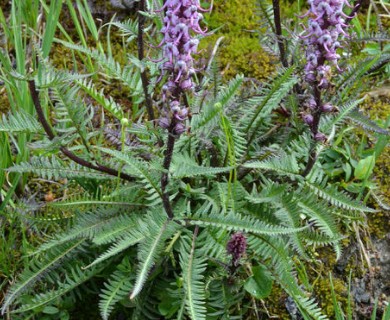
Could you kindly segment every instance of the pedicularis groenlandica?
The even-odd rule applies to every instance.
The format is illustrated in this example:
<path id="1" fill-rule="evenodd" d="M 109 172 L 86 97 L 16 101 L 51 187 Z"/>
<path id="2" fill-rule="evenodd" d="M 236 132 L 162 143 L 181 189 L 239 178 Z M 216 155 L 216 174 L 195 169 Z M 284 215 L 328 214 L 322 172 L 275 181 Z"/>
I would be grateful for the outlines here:
<path id="1" fill-rule="evenodd" d="M 116 316 L 128 319 L 184 319 L 203 320 L 260 318 L 274 282 L 290 296 L 305 319 L 326 319 L 315 301 L 316 295 L 306 276 L 305 263 L 300 263 L 297 273 L 296 261 L 308 261 L 315 267 L 316 249 L 327 244 L 333 248 L 337 258 L 341 255 L 342 230 L 353 229 L 343 225 L 363 219 L 364 213 L 375 211 L 342 189 L 352 180 L 355 193 L 358 177 L 352 177 L 352 170 L 342 171 L 358 161 L 346 162 L 344 154 L 331 163 L 342 147 L 332 147 L 333 133 L 342 129 L 346 121 L 354 121 L 376 134 L 387 135 L 387 131 L 363 116 L 357 109 L 365 75 L 379 68 L 373 57 L 350 67 L 342 58 L 346 37 L 352 34 L 347 26 L 361 4 L 329 0 L 308 2 L 307 27 L 288 30 L 282 25 L 279 1 L 261 1 L 258 12 L 274 35 L 261 41 L 280 61 L 266 82 L 238 75 L 225 83 L 218 66 L 218 45 L 225 41 L 220 38 L 214 48 L 199 50 L 202 38 L 215 32 L 207 29 L 207 13 L 211 11 L 212 4 L 195 0 L 139 1 L 137 21 L 110 21 L 107 35 L 117 28 L 131 40 L 137 39 L 137 55 L 125 41 L 122 48 L 133 63 L 122 64 L 114 60 L 112 46 L 106 55 L 100 42 L 95 49 L 61 40 L 62 44 L 89 68 L 72 73 L 54 68 L 49 58 L 42 58 L 39 41 L 32 44 L 34 56 L 28 60 L 36 71 L 27 76 L 18 75 L 15 81 L 26 81 L 35 107 L 34 113 L 16 112 L 0 121 L 0 130 L 11 134 L 10 141 L 15 141 L 14 133 L 30 134 L 33 148 L 30 160 L 6 169 L 10 172 L 32 172 L 48 180 L 72 181 L 72 185 L 59 201 L 34 205 L 31 214 L 37 222 L 42 215 L 58 229 L 57 220 L 62 217 L 73 220 L 36 250 L 29 265 L 5 294 L 2 310 L 22 319 L 56 311 L 67 312 L 87 304 L 89 313 L 98 294 L 100 315 L 105 320 Z M 128 89 L 126 108 L 100 89 L 99 79 L 112 86 Z M 10 66 L 1 69 L 4 79 L 14 79 L 17 74 Z M 343 141 L 356 141 L 350 129 L 343 131 Z M 71 17 L 87 19 L 85 7 Z M 22 202 L 9 209 L 26 211 L 26 203 Z M 81 24 L 94 30 L 92 19 Z M 14 16 L 24 16 L 16 12 L 24 6 L 16 6 Z M 359 198 L 367 191 L 364 183 Z M 145 38 L 154 44 L 146 45 Z"/>

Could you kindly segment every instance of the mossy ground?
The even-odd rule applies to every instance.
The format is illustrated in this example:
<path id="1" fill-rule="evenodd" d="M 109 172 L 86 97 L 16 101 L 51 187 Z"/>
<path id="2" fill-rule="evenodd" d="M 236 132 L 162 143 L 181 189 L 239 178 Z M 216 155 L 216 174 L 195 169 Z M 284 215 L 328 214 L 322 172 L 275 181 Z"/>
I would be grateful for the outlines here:
<path id="1" fill-rule="evenodd" d="M 244 74 L 244 76 L 261 80 L 265 79 L 274 69 L 273 62 L 273 58 L 263 50 L 259 38 L 259 17 L 256 13 L 256 0 L 217 0 L 214 4 L 214 8 L 212 14 L 207 19 L 208 31 L 217 30 L 217 32 L 211 36 L 205 38 L 201 43 L 202 48 L 208 48 L 210 52 L 219 37 L 224 37 L 219 48 L 218 57 L 219 66 L 225 79 L 229 79 L 238 73 Z"/>
<path id="2" fill-rule="evenodd" d="M 390 123 L 390 85 L 385 85 L 380 88 L 373 90 L 369 93 L 369 97 L 363 107 L 366 114 L 369 114 L 372 119 L 379 119 L 383 124 L 386 120 Z M 380 189 L 376 192 L 383 196 L 383 201 L 385 205 L 390 206 L 390 146 L 387 146 L 377 160 L 374 170 L 374 179 Z M 370 215 L 368 222 L 370 233 L 379 238 L 382 238 L 389 234 L 390 228 L 390 212 L 382 209 L 377 205 L 376 205 L 379 211 Z"/>

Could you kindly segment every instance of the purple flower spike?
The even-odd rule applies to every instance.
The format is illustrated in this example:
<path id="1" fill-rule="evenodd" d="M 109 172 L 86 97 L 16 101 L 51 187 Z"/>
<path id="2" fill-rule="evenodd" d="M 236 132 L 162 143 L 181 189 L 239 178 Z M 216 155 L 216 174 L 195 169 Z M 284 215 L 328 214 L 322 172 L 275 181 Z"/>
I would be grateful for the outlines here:
<path id="1" fill-rule="evenodd" d="M 158 47 L 163 47 L 163 63 L 161 67 L 161 79 L 164 75 L 168 76 L 167 82 L 162 88 L 162 97 L 164 102 L 171 100 L 170 105 L 170 115 L 166 114 L 160 121 L 162 127 L 166 127 L 165 119 L 170 118 L 172 123 L 168 126 L 173 133 L 179 135 L 186 131 L 184 123 L 190 111 L 180 105 L 180 100 L 185 91 L 189 91 L 193 90 L 194 86 L 192 78 L 195 74 L 193 55 L 198 53 L 199 40 L 193 36 L 196 34 L 204 35 L 207 30 L 202 30 L 199 24 L 204 16 L 199 12 L 206 12 L 211 10 L 211 7 L 206 10 L 201 8 L 199 0 L 166 0 L 164 5 L 158 12 L 166 11 L 163 21 L 164 24 L 161 30 L 163 36 L 163 40 Z"/>
<path id="2" fill-rule="evenodd" d="M 228 254 L 232 255 L 232 262 L 234 266 L 238 266 L 240 258 L 245 254 L 247 245 L 247 241 L 245 236 L 242 233 L 238 232 L 234 234 L 233 234 L 227 245 L 227 250 Z"/>
<path id="3" fill-rule="evenodd" d="M 344 0 L 329 0 L 325 1 L 315 0 L 308 0 L 310 8 L 306 16 L 309 16 L 308 26 L 306 30 L 307 34 L 302 37 L 304 39 L 307 46 L 307 52 L 306 56 L 308 65 L 305 69 L 315 73 L 320 71 L 319 68 L 323 67 L 327 61 L 328 61 L 335 65 L 338 70 L 339 68 L 337 63 L 341 56 L 336 53 L 337 48 L 340 47 L 339 39 L 342 39 L 349 36 L 346 30 L 347 26 L 344 19 L 349 17 L 343 13 L 343 9 L 344 5 L 350 6 L 348 2 Z M 321 87 L 324 88 L 328 87 L 329 78 L 325 80 L 314 77 L 310 75 L 305 77 L 308 82 L 321 82 Z"/>
<path id="4" fill-rule="evenodd" d="M 193 89 L 193 85 L 191 79 L 193 67 L 193 59 L 192 55 L 197 53 L 199 40 L 193 37 L 192 34 L 205 34 L 198 23 L 203 17 L 199 11 L 208 11 L 201 8 L 199 0 L 167 0 L 160 11 L 166 9 L 164 20 L 164 25 L 160 32 L 165 36 L 161 44 L 164 48 L 163 53 L 164 59 L 168 62 L 162 69 L 163 74 L 168 74 L 168 80 L 177 84 L 170 90 L 171 95 L 177 98 L 182 91 L 187 91 Z"/>

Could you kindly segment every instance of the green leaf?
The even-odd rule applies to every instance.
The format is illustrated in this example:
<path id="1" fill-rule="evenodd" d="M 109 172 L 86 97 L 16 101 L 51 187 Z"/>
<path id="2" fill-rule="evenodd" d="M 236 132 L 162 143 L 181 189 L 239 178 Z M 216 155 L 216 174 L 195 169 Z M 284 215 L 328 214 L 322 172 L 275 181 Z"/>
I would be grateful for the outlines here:
<path id="1" fill-rule="evenodd" d="M 219 94 L 217 98 L 217 101 L 224 107 L 230 102 L 237 93 L 240 88 L 244 78 L 242 75 L 237 75 L 236 77 L 229 82 L 226 88 L 221 89 Z"/>
<path id="2" fill-rule="evenodd" d="M 145 237 L 139 229 L 146 229 L 142 222 L 141 225 L 137 230 L 137 227 L 134 227 L 124 235 L 113 245 L 102 254 L 90 264 L 84 268 L 89 268 L 113 256 L 117 255 L 121 252 L 145 239 Z"/>
<path id="3" fill-rule="evenodd" d="M 211 167 L 199 166 L 194 160 L 187 156 L 183 155 L 175 155 L 172 160 L 170 171 L 172 172 L 173 177 L 178 178 L 190 177 L 201 176 L 214 176 L 220 173 L 228 172 L 235 168 L 231 166 L 229 167 Z"/>
<path id="4" fill-rule="evenodd" d="M 149 273 L 157 258 L 161 256 L 165 240 L 175 232 L 177 225 L 173 225 L 172 222 L 167 220 L 167 217 L 160 207 L 157 211 L 152 213 L 147 220 L 148 224 L 149 232 L 145 235 L 146 237 L 144 241 L 139 244 L 138 257 L 139 262 L 136 282 L 135 282 L 133 290 L 130 296 L 130 299 L 134 299 L 141 291 L 148 277 Z"/>
<path id="5" fill-rule="evenodd" d="M 27 162 L 22 162 L 7 169 L 7 171 L 12 172 L 16 172 L 20 173 L 27 172 L 31 172 L 36 174 L 42 178 L 46 178 L 49 180 L 57 180 L 61 177 L 62 178 L 76 179 L 77 178 L 106 179 L 115 179 L 115 177 L 102 173 L 96 171 L 82 166 L 73 162 L 67 164 L 53 156 L 51 158 L 47 157 L 33 157 Z"/>
<path id="6" fill-rule="evenodd" d="M 192 241 L 188 237 L 183 237 L 181 242 L 182 246 L 181 247 L 180 264 L 183 271 L 183 284 L 185 292 L 185 303 L 187 312 L 191 319 L 201 320 L 206 319 L 205 312 L 206 314 L 205 301 L 205 294 L 204 273 L 206 269 L 206 260 L 200 247 L 195 249 L 195 243 L 196 237 L 194 234 Z"/>
<path id="7" fill-rule="evenodd" d="M 297 232 L 301 231 L 305 229 L 305 227 L 299 228 L 290 228 L 279 225 L 272 225 L 255 218 L 248 216 L 241 215 L 235 212 L 231 212 L 226 215 L 219 213 L 207 214 L 209 215 L 203 214 L 199 216 L 189 217 L 182 218 L 190 224 L 202 226 L 209 226 L 219 228 L 226 230 L 243 231 L 250 233 L 257 234 L 267 234 L 271 235 L 284 234 L 288 234 Z"/>
<path id="8" fill-rule="evenodd" d="M 274 110 L 290 91 L 298 80 L 295 76 L 292 75 L 295 69 L 293 65 L 290 68 L 282 70 L 283 73 L 281 73 L 272 80 L 270 86 L 264 92 L 261 96 L 251 99 L 256 101 L 258 105 L 256 109 L 253 114 L 249 114 L 250 120 L 248 125 L 245 131 L 248 133 L 253 126 L 254 130 L 252 132 L 252 136 L 250 140 L 253 140 L 253 136 L 254 136 L 261 123 L 261 120 L 269 116 L 272 111 Z"/>
<path id="9" fill-rule="evenodd" d="M 271 275 L 264 266 L 257 266 L 252 268 L 253 275 L 249 278 L 247 280 L 244 285 L 244 289 L 254 297 L 258 299 L 262 299 L 268 297 L 271 293 L 273 282 Z"/>
<path id="10" fill-rule="evenodd" d="M 115 304 L 126 297 L 131 289 L 132 285 L 131 281 L 132 277 L 130 272 L 130 268 L 127 266 L 129 263 L 126 258 L 125 258 L 118 267 L 116 271 L 110 276 L 107 282 L 105 282 L 104 287 L 99 295 L 100 299 L 99 304 L 100 313 L 103 319 L 104 320 L 108 320 L 110 315 L 115 307 Z"/>
<path id="11" fill-rule="evenodd" d="M 124 117 L 124 113 L 121 106 L 117 104 L 111 96 L 107 96 L 102 89 L 99 91 L 96 89 L 92 81 L 89 81 L 86 79 L 82 80 L 76 81 L 77 86 L 78 86 L 91 97 L 108 112 L 115 117 L 120 120 Z"/>
<path id="12" fill-rule="evenodd" d="M 354 175 L 356 179 L 365 180 L 371 175 L 375 164 L 375 154 L 360 160 L 356 168 L 355 169 Z"/>
<path id="13" fill-rule="evenodd" d="M 362 203 L 356 200 L 352 199 L 349 195 L 344 192 L 340 191 L 335 187 L 330 186 L 326 187 L 322 187 L 321 185 L 307 181 L 306 180 L 306 185 L 316 194 L 320 197 L 324 199 L 334 206 L 342 208 L 348 210 L 356 210 L 366 212 L 376 212 L 376 210 L 366 206 Z M 308 194 L 311 191 L 307 190 Z"/>
<path id="14" fill-rule="evenodd" d="M 31 115 L 22 109 L 15 115 L 9 114 L 7 118 L 4 113 L 0 121 L 0 132 L 21 133 L 35 133 L 41 131 L 40 123 Z"/>
<path id="15" fill-rule="evenodd" d="M 52 306 L 46 306 L 43 310 L 42 312 L 46 314 L 50 314 L 53 315 L 58 313 L 59 311 L 60 310 L 56 307 Z"/>
<path id="16" fill-rule="evenodd" d="M 339 111 L 336 116 L 330 120 L 326 121 L 325 121 L 323 126 L 321 126 L 321 130 L 324 132 L 329 132 L 332 128 L 335 125 L 349 117 L 350 115 L 355 109 L 358 105 L 364 101 L 364 97 L 362 99 L 350 101 L 342 106 L 339 107 Z"/>
<path id="17" fill-rule="evenodd" d="M 29 268 L 26 268 L 22 273 L 19 280 L 13 285 L 7 293 L 5 297 L 3 305 L 1 311 L 3 315 L 8 308 L 15 300 L 19 296 L 26 290 L 34 284 L 40 279 L 48 272 L 60 263 L 60 261 L 64 259 L 71 254 L 83 244 L 84 239 L 80 239 L 82 240 L 72 241 L 57 247 L 53 250 L 54 251 L 44 255 L 46 256 L 40 260 L 37 259 L 31 262 Z"/>
<path id="18" fill-rule="evenodd" d="M 78 286 L 92 278 L 93 276 L 101 270 L 97 269 L 92 269 L 85 271 L 81 270 L 81 266 L 76 266 L 66 270 L 65 280 L 56 284 L 58 289 L 52 290 L 46 290 L 43 292 L 35 295 L 33 299 L 28 303 L 23 305 L 19 308 L 11 312 L 14 313 L 24 313 L 31 310 L 37 309 L 49 303 L 50 302 L 55 301 L 67 293 L 73 290 Z"/>

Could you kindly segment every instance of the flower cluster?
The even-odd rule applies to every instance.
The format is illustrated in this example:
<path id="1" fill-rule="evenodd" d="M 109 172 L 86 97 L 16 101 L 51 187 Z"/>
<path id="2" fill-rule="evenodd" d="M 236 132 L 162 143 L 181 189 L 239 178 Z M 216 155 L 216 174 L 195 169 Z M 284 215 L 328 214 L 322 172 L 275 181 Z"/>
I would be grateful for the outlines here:
<path id="1" fill-rule="evenodd" d="M 343 11 L 344 4 L 350 6 L 346 0 L 328 0 L 324 1 L 314 0 L 309 0 L 310 8 L 307 14 L 309 17 L 308 26 L 306 30 L 308 34 L 304 36 L 306 44 L 308 47 L 306 55 L 307 63 L 305 67 L 306 79 L 309 83 L 317 83 L 318 87 L 324 89 L 328 88 L 331 75 L 331 66 L 326 64 L 327 61 L 335 66 L 339 71 L 338 61 L 341 57 L 336 51 L 341 45 L 342 38 L 347 36 L 345 20 L 348 16 Z"/>
<path id="2" fill-rule="evenodd" d="M 325 90 L 329 88 L 332 75 L 332 65 L 341 71 L 338 62 L 340 56 L 336 51 L 341 47 L 341 43 L 344 37 L 348 37 L 346 30 L 347 26 L 345 18 L 350 18 L 343 11 L 344 5 L 351 6 L 346 0 L 327 0 L 323 1 L 315 0 L 308 0 L 310 8 L 305 16 L 309 15 L 308 27 L 305 29 L 307 35 L 303 36 L 307 47 L 306 56 L 307 63 L 304 68 L 306 81 L 316 87 L 317 95 L 310 97 L 306 103 L 309 113 L 303 114 L 303 119 L 306 124 L 310 126 L 314 139 L 323 142 L 327 139 L 325 135 L 318 131 L 318 124 L 322 113 L 332 112 L 338 109 L 330 104 L 321 102 L 319 90 Z"/>
<path id="3" fill-rule="evenodd" d="M 198 39 L 193 37 L 192 33 L 205 35 L 206 30 L 201 29 L 199 22 L 204 18 L 201 12 L 208 11 L 201 8 L 198 0 L 167 0 L 161 10 L 165 10 L 164 25 L 161 31 L 165 37 L 162 42 L 164 63 L 162 65 L 163 74 L 168 74 L 168 78 L 167 82 L 162 88 L 164 102 L 170 97 L 170 108 L 176 123 L 174 130 L 174 134 L 181 134 L 186 129 L 183 123 L 187 116 L 188 110 L 180 106 L 180 95 L 185 91 L 193 89 L 194 86 L 191 78 L 196 72 L 193 65 L 193 59 L 192 55 L 197 53 L 199 43 Z M 160 119 L 160 126 L 168 128 L 171 124 L 167 118 Z"/>
<path id="4" fill-rule="evenodd" d="M 232 255 L 232 262 L 234 266 L 237 266 L 242 255 L 246 252 L 247 242 L 246 238 L 242 233 L 238 232 L 238 233 L 233 234 L 227 245 L 227 252 Z"/>

